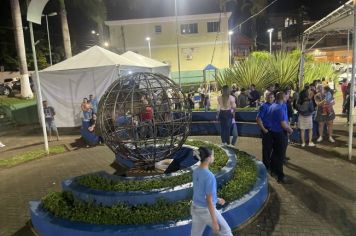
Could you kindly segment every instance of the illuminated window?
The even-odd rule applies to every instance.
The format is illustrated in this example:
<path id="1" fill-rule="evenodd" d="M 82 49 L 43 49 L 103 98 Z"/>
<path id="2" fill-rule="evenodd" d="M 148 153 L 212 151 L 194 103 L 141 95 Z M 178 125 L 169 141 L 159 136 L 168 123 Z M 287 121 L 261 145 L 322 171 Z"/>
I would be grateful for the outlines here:
<path id="1" fill-rule="evenodd" d="M 192 23 L 194 24 L 182 24 L 181 27 L 181 34 L 193 34 L 198 33 L 198 24 L 196 23 Z"/>

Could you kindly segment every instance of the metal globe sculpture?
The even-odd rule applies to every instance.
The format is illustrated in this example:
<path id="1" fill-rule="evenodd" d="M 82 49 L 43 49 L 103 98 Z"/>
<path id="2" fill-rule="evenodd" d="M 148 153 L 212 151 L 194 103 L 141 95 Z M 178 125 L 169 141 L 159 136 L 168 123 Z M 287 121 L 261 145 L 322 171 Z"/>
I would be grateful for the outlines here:
<path id="1" fill-rule="evenodd" d="M 154 169 L 154 164 L 173 155 L 183 144 L 188 136 L 191 120 L 191 110 L 184 95 L 176 84 L 168 78 L 160 74 L 144 73 L 135 73 L 127 76 L 121 77 L 110 86 L 100 100 L 98 112 L 98 126 L 105 143 L 114 153 L 124 159 L 134 163 L 134 168 L 147 169 Z"/>

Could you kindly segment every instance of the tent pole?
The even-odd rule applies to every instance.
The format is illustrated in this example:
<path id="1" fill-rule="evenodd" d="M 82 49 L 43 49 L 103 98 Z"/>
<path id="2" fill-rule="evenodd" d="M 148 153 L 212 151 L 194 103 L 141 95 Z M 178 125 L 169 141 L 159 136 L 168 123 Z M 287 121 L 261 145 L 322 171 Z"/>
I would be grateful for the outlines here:
<path id="1" fill-rule="evenodd" d="M 353 113 L 354 109 L 355 93 L 355 87 L 356 59 L 356 42 L 355 44 L 356 36 L 356 0 L 353 0 L 353 13 L 354 17 L 353 34 L 353 49 L 352 68 L 351 81 L 350 98 L 349 127 L 349 138 L 348 149 L 349 147 L 348 154 L 349 160 L 352 160 L 352 150 L 353 130 Z"/>
<path id="2" fill-rule="evenodd" d="M 301 57 L 300 62 L 299 77 L 299 81 L 298 86 L 301 92 L 301 90 L 303 85 L 304 75 L 304 71 L 305 57 L 306 37 L 307 36 L 303 35 L 301 49 Z"/>

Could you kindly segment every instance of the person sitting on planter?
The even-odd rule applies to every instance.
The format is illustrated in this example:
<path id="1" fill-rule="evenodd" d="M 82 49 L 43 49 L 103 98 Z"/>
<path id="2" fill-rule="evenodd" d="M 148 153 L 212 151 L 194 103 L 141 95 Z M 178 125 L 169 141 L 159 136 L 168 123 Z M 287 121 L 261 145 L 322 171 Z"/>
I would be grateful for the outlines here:
<path id="1" fill-rule="evenodd" d="M 226 236 L 232 236 L 231 230 L 228 224 L 221 214 L 216 208 L 216 204 L 225 205 L 225 200 L 217 197 L 217 185 L 215 177 L 213 173 L 209 170 L 209 166 L 214 162 L 214 156 L 213 151 L 206 147 L 200 147 L 199 149 L 200 161 L 200 166 L 193 171 L 193 202 L 191 206 L 192 223 L 191 236 L 201 236 L 205 230 L 206 226 L 210 226 L 215 234 Z"/>
<path id="2" fill-rule="evenodd" d="M 253 83 L 250 88 L 249 99 L 250 103 L 250 107 L 256 107 L 258 104 L 260 99 L 260 95 L 258 91 L 257 92 L 256 87 Z"/>
<path id="3" fill-rule="evenodd" d="M 87 123 L 83 123 L 83 126 L 81 132 L 82 136 L 87 143 L 87 147 L 97 145 L 98 143 L 102 143 L 103 141 L 102 137 L 96 135 L 95 132 L 96 123 L 97 119 L 97 116 L 94 112 L 88 124 L 88 128 L 85 124 Z"/>
<path id="4" fill-rule="evenodd" d="M 246 91 L 243 87 L 241 90 L 241 92 L 237 99 L 237 107 L 240 108 L 244 108 L 248 106 L 249 104 L 248 96 L 246 95 Z"/>

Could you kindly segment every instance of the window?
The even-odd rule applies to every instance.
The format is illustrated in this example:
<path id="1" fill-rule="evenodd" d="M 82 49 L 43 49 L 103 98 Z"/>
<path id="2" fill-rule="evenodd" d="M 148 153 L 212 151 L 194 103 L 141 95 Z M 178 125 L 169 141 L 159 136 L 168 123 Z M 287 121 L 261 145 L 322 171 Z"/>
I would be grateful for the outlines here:
<path id="1" fill-rule="evenodd" d="M 218 22 L 208 22 L 207 25 L 207 32 L 220 32 L 220 23 Z"/>
<path id="2" fill-rule="evenodd" d="M 198 33 L 198 24 L 196 23 L 192 23 L 194 24 L 182 24 L 181 27 L 181 34 L 191 34 Z"/>
<path id="3" fill-rule="evenodd" d="M 162 28 L 161 25 L 156 25 L 155 28 L 155 32 L 156 34 L 160 34 L 162 32 Z"/>

